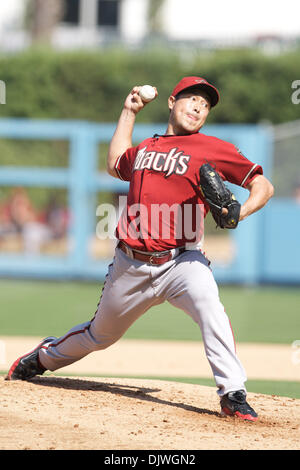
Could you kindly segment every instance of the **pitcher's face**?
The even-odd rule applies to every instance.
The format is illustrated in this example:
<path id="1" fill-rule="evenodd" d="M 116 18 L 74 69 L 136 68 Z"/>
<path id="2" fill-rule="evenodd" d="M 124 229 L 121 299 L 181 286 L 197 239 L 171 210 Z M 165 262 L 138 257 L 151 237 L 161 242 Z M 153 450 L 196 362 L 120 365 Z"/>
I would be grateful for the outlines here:
<path id="1" fill-rule="evenodd" d="M 179 94 L 177 98 L 170 96 L 168 102 L 170 113 L 168 128 L 167 132 L 168 134 L 183 135 L 197 133 L 205 123 L 210 110 L 210 101 L 208 95 L 200 89 L 196 89 L 194 90 L 187 90 Z"/>

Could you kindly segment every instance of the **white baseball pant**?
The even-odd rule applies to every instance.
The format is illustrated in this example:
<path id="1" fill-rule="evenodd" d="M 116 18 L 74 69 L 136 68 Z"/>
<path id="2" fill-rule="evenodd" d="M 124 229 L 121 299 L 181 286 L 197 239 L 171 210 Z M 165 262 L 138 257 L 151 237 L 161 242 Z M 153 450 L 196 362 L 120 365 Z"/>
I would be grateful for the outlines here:
<path id="1" fill-rule="evenodd" d="M 92 320 L 74 327 L 65 335 L 59 338 L 46 348 L 40 351 L 39 356 L 41 363 L 49 370 L 53 371 L 79 360 L 93 351 L 104 349 L 116 342 L 137 319 L 151 307 L 168 301 L 174 306 L 189 314 L 200 327 L 206 355 L 212 370 L 216 384 L 218 388 L 217 393 L 221 396 L 231 391 L 242 389 L 246 391 L 244 383 L 247 379 L 244 369 L 236 354 L 235 343 L 229 319 L 219 298 L 218 288 L 209 266 L 209 262 L 202 252 L 197 250 L 186 251 L 162 265 L 151 265 L 132 259 L 116 247 L 114 261 L 109 267 L 98 308 Z M 194 356 L 191 360 L 197 360 Z"/>

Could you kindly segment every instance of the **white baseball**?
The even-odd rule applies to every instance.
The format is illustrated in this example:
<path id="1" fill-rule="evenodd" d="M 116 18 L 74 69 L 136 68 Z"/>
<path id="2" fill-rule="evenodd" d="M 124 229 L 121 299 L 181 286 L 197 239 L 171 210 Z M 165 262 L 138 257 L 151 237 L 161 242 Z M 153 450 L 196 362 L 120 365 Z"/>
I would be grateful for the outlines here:
<path id="1" fill-rule="evenodd" d="M 147 103 L 148 102 L 152 101 L 155 97 L 156 95 L 155 90 L 152 86 L 148 85 L 143 85 L 145 86 L 142 86 L 139 92 L 139 94 L 142 100 Z"/>

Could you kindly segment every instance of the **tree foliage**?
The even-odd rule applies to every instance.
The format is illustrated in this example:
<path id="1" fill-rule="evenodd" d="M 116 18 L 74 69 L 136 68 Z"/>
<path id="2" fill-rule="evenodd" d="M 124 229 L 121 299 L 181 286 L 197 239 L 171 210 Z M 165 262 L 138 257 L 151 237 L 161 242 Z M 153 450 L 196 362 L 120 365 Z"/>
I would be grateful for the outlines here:
<path id="1" fill-rule="evenodd" d="M 277 56 L 266 56 L 255 50 L 203 52 L 199 51 L 190 55 L 188 50 L 146 49 L 142 51 L 126 51 L 118 49 L 108 49 L 97 51 L 56 52 L 45 49 L 31 49 L 25 52 L 0 58 L 1 78 L 6 84 L 6 105 L 0 106 L 0 116 L 37 118 L 82 119 L 104 122 L 116 122 L 124 100 L 131 88 L 137 84 L 152 84 L 158 88 L 159 98 L 138 115 L 138 122 L 165 122 L 168 118 L 167 99 L 175 84 L 185 75 L 202 75 L 220 89 L 221 101 L 208 118 L 210 123 L 256 123 L 267 121 L 275 124 L 299 118 L 299 107 L 291 102 L 292 89 L 291 85 L 294 80 L 300 79 L 299 50 Z"/>

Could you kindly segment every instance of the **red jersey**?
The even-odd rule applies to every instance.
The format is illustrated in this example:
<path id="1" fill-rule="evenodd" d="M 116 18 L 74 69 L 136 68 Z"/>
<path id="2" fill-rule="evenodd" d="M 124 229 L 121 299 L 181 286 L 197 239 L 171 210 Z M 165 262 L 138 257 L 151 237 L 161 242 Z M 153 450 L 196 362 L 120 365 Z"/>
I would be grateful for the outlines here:
<path id="1" fill-rule="evenodd" d="M 156 135 L 141 142 L 138 146 L 130 148 L 117 159 L 115 166 L 116 172 L 120 179 L 130 182 L 126 208 L 121 215 L 116 231 L 116 237 L 122 240 L 131 248 L 143 251 L 162 251 L 189 245 L 200 246 L 203 233 L 203 220 L 209 210 L 208 206 L 199 189 L 200 178 L 199 173 L 200 166 L 204 163 L 212 164 L 224 180 L 245 187 L 258 175 L 263 173 L 262 167 L 250 161 L 232 144 L 217 138 L 198 133 L 183 136 L 171 135 L 160 136 Z"/>

